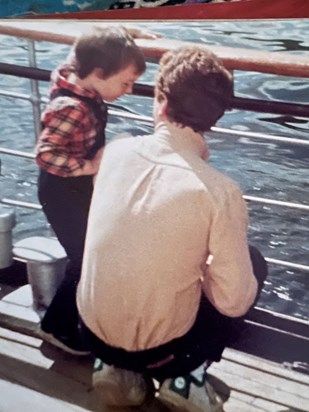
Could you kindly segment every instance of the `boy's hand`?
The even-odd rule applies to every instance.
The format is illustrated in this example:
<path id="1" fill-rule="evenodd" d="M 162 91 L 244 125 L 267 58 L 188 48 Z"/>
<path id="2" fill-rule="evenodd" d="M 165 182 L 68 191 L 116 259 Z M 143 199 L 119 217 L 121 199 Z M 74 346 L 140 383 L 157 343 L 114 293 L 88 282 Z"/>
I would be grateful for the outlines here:
<path id="1" fill-rule="evenodd" d="M 152 39 L 154 40 L 162 37 L 162 35 L 157 33 L 153 33 L 137 28 L 130 28 L 126 27 L 127 30 L 133 38 L 140 39 Z"/>
<path id="2" fill-rule="evenodd" d="M 102 148 L 96 153 L 95 157 L 91 160 L 86 160 L 82 169 L 78 173 L 75 173 L 75 176 L 82 175 L 95 175 L 98 171 L 103 153 L 104 148 Z"/>

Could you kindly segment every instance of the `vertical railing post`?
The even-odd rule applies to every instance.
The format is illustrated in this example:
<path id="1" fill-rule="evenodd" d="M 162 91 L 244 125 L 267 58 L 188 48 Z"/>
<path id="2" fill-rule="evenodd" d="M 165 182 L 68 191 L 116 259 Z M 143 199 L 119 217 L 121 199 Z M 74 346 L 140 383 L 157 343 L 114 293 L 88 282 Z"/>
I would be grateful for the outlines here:
<path id="1" fill-rule="evenodd" d="M 38 81 L 31 79 L 31 98 L 30 100 L 32 104 L 33 116 L 35 134 L 36 140 L 37 140 L 41 130 L 41 112 L 40 101 L 41 99 L 39 89 Z M 27 40 L 28 44 L 28 55 L 29 65 L 32 67 L 37 67 L 36 59 L 35 42 L 32 40 Z"/>

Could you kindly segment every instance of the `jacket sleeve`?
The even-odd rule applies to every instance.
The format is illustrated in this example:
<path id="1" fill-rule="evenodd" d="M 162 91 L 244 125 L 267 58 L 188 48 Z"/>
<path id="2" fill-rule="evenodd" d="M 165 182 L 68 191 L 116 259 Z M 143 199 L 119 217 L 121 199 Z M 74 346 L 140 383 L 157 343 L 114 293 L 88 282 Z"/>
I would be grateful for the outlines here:
<path id="1" fill-rule="evenodd" d="M 205 267 L 203 282 L 203 290 L 206 296 L 210 301 L 222 314 L 232 317 L 236 317 L 244 315 L 253 303 L 257 293 L 257 282 L 254 275 L 250 258 L 247 237 L 248 217 L 246 205 L 241 192 L 236 185 L 232 191 L 227 194 L 223 205 L 217 209 L 210 229 L 209 246 L 209 250 L 210 262 Z"/>

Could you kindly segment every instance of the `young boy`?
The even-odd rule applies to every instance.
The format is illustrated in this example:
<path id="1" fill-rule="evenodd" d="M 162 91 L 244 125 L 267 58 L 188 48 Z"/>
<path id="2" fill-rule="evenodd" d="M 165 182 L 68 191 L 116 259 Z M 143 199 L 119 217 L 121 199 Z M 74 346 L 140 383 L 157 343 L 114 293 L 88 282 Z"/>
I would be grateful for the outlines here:
<path id="1" fill-rule="evenodd" d="M 40 169 L 38 189 L 38 196 L 44 212 L 58 239 L 66 251 L 69 261 L 64 280 L 58 290 L 41 323 L 43 338 L 60 347 L 74 354 L 88 353 L 80 341 L 78 331 L 78 314 L 76 306 L 76 287 L 80 276 L 88 214 L 93 187 L 93 177 L 98 170 L 105 139 L 105 129 L 107 118 L 107 107 L 106 102 L 110 102 L 127 93 L 131 93 L 134 82 L 145 71 L 145 61 L 142 53 L 127 30 L 121 27 L 95 27 L 89 32 L 82 35 L 74 44 L 72 58 L 52 74 L 51 99 L 42 116 L 43 129 L 36 148 L 36 161 Z"/>
<path id="2" fill-rule="evenodd" d="M 256 300 L 267 272 L 265 261 L 256 249 L 247 247 L 247 209 L 238 185 L 208 165 L 206 161 L 208 151 L 204 136 L 228 108 L 233 89 L 231 76 L 217 57 L 202 47 L 183 47 L 166 53 L 161 60 L 155 88 L 154 113 L 155 130 L 153 135 L 130 138 L 112 142 L 106 146 L 95 186 L 89 217 L 82 276 L 78 287 L 77 300 L 84 333 L 93 354 L 103 361 L 93 376 L 93 385 L 100 390 L 105 403 L 112 405 L 138 405 L 144 401 L 152 378 L 160 382 L 159 399 L 176 410 L 195 412 L 218 411 L 220 402 L 213 396 L 201 364 L 220 360 L 222 352 L 232 334 L 234 319 L 243 316 Z"/>

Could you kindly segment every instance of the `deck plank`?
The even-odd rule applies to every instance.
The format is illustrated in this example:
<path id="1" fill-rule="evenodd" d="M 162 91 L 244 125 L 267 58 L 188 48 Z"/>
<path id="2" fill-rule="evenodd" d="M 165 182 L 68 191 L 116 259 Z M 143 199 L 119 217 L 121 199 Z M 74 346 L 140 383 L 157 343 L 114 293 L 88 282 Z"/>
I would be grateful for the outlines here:
<path id="1" fill-rule="evenodd" d="M 39 396 L 51 398 L 50 402 L 46 401 L 47 410 L 54 411 L 58 404 L 64 405 L 61 410 L 75 410 L 96 411 L 99 405 L 98 400 L 91 386 L 92 360 L 84 358 L 83 359 L 71 356 L 42 342 L 38 337 L 27 336 L 18 332 L 0 328 L 0 377 L 12 383 L 14 390 L 8 390 L 6 404 L 11 404 L 18 401 L 11 398 L 14 391 L 21 392 L 21 399 L 31 397 L 31 390 L 36 393 L 38 409 L 42 401 Z M 305 390 L 307 386 L 296 383 L 297 387 L 292 386 L 292 391 L 285 382 L 282 389 L 275 386 L 283 382 L 283 378 L 268 374 L 260 370 L 255 370 L 237 363 L 224 359 L 220 363 L 212 365 L 209 370 L 210 375 L 214 374 L 217 381 L 221 381 L 230 388 L 229 398 L 225 404 L 225 412 L 280 412 L 288 409 L 291 410 L 308 411 L 307 405 L 304 401 L 304 394 L 298 393 L 298 400 L 294 391 Z M 238 353 L 234 355 L 240 363 L 242 356 Z M 144 411 L 156 410 L 160 412 L 163 410 L 152 407 Z M 251 357 L 250 362 L 254 363 L 259 362 Z M 44 345 L 48 346 L 44 351 Z"/>
<path id="2" fill-rule="evenodd" d="M 289 369 L 285 368 L 283 365 L 248 354 L 244 355 L 241 351 L 228 348 L 223 352 L 223 359 L 225 359 L 251 368 L 257 370 L 275 375 L 291 381 L 299 382 L 306 385 L 309 385 L 309 375 L 299 373 Z M 309 341 L 308 343 L 308 360 L 309 358 Z M 297 356 L 297 354 L 294 355 Z"/>
<path id="3" fill-rule="evenodd" d="M 8 381 L 0 378 L 0 391 L 1 395 L 0 408 L 1 412 L 5 412 L 20 411 L 22 405 L 22 410 L 34 412 L 54 412 L 58 411 L 65 412 L 70 412 L 74 411 L 79 412 L 89 411 L 90 410 L 59 399 L 51 397 L 47 395 L 19 384 Z"/>
<path id="4" fill-rule="evenodd" d="M 289 380 L 282 376 L 278 376 L 268 372 L 267 371 L 263 372 L 260 370 L 238 364 L 231 360 L 222 360 L 219 365 L 220 370 L 223 370 L 231 374 L 236 375 L 242 376 L 246 378 L 251 382 L 255 382 L 263 384 L 267 387 L 270 387 L 291 395 L 300 396 L 309 402 L 309 395 L 308 390 L 308 386 L 302 383 L 293 380 Z M 309 409 L 309 403 L 308 405 L 308 411 Z"/>
<path id="5" fill-rule="evenodd" d="M 91 381 L 93 361 L 91 357 L 75 357 L 68 354 L 41 340 L 38 329 L 39 318 L 32 308 L 29 284 L 15 290 L 4 289 L 0 302 L 0 391 L 6 395 L 0 397 L 0 412 L 8 412 L 23 409 L 35 412 L 75 411 L 104 412 L 162 412 L 167 410 L 156 399 L 140 408 L 112 409 L 103 406 L 92 388 Z M 234 349 L 228 348 L 224 350 L 222 362 L 212 364 L 209 370 L 209 375 L 215 388 L 225 396 L 224 412 L 309 412 L 309 375 L 286 369 L 280 364 Z"/>
<path id="6" fill-rule="evenodd" d="M 41 353 L 39 349 L 19 344 L 15 342 L 7 342 L 1 339 L 0 352 L 1 378 L 21 387 L 27 388 L 53 399 L 57 399 L 65 403 L 73 403 L 85 410 L 94 411 L 97 401 L 94 396 L 91 386 L 91 382 L 84 383 L 84 379 L 80 379 L 76 372 L 76 379 L 63 375 L 55 366 L 55 361 L 47 358 Z"/>
<path id="7" fill-rule="evenodd" d="M 43 342 L 39 338 L 26 335 L 0 327 L 0 390 L 5 392 L 5 396 L 0 397 L 0 412 L 9 412 L 20 410 L 21 406 L 31 404 L 33 398 L 33 407 L 28 409 L 23 406 L 23 410 L 30 410 L 34 412 L 76 411 L 107 412 L 131 412 L 135 410 L 139 412 L 161 412 L 168 411 L 156 400 L 147 403 L 141 408 L 109 408 L 104 406 L 92 387 L 91 383 L 93 360 L 89 357 L 75 357 Z"/>
<path id="8" fill-rule="evenodd" d="M 218 364 L 213 364 L 209 370 L 209 373 L 213 373 L 217 377 L 222 380 L 232 389 L 240 393 L 248 394 L 257 398 L 290 408 L 294 408 L 305 412 L 309 412 L 309 399 L 308 386 L 286 380 L 282 378 L 277 378 L 270 374 L 265 373 L 227 361 L 223 360 Z"/>

